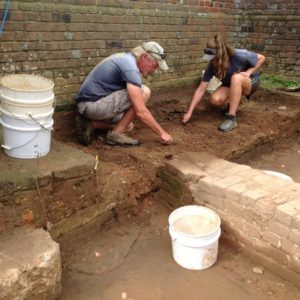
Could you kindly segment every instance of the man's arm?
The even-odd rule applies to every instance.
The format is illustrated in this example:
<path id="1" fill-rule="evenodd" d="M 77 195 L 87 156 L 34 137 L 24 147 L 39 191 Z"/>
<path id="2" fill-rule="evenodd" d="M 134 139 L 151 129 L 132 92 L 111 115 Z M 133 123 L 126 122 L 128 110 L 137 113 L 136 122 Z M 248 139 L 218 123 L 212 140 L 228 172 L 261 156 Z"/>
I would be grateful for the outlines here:
<path id="1" fill-rule="evenodd" d="M 147 125 L 154 131 L 159 134 L 162 143 L 168 144 L 172 143 L 172 137 L 165 131 L 162 128 L 155 119 L 145 104 L 144 101 L 141 88 L 134 85 L 130 83 L 127 83 L 127 88 L 128 94 L 135 110 L 137 116 L 141 121 Z"/>

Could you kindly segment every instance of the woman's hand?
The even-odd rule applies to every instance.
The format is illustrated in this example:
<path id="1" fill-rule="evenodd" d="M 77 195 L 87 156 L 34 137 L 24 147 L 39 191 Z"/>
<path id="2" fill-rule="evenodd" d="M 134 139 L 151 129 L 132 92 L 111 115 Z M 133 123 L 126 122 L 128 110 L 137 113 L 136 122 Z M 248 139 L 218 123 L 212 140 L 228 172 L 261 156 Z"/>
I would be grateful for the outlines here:
<path id="1" fill-rule="evenodd" d="M 252 74 L 246 71 L 238 73 L 244 77 L 249 78 L 251 75 Z"/>
<path id="2" fill-rule="evenodd" d="M 186 123 L 189 121 L 192 115 L 192 113 L 188 112 L 184 114 L 182 122 L 185 124 Z"/>

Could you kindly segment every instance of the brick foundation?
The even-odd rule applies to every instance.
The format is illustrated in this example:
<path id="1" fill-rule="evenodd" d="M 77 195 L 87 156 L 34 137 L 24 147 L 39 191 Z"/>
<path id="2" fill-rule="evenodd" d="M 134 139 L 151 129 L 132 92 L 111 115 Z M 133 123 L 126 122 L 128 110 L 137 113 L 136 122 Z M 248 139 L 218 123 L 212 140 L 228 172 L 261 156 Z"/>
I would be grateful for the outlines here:
<path id="1" fill-rule="evenodd" d="M 164 186 L 169 184 L 164 180 L 168 175 L 177 177 L 186 190 L 187 186 L 192 194 L 194 203 L 212 208 L 218 213 L 222 221 L 222 237 L 258 260 L 265 266 L 281 276 L 290 280 L 299 286 L 300 278 L 300 184 L 269 175 L 260 170 L 226 161 L 205 153 L 188 153 L 177 157 L 166 163 L 162 170 L 165 175 L 164 179 L 163 191 L 167 190 Z M 177 205 L 185 205 L 189 203 L 181 199 L 180 203 L 173 202 Z"/>

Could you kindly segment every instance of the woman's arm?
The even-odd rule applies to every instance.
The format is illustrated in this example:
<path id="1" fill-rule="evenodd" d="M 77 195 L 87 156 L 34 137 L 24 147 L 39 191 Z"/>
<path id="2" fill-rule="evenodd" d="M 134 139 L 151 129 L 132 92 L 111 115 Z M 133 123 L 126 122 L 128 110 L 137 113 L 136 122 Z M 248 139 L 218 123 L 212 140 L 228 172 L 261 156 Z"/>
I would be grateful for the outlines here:
<path id="1" fill-rule="evenodd" d="M 183 119 L 183 123 L 185 123 L 189 121 L 195 108 L 197 105 L 201 100 L 206 90 L 209 83 L 210 82 L 207 82 L 201 81 L 200 85 L 199 85 L 194 94 L 191 101 L 188 111 L 184 114 Z"/>
<path id="2" fill-rule="evenodd" d="M 257 62 L 255 66 L 246 70 L 246 71 L 240 73 L 244 73 L 248 76 L 246 77 L 249 77 L 254 73 L 256 72 L 258 68 L 260 68 L 262 64 L 263 64 L 265 60 L 265 56 L 264 56 L 261 54 L 257 54 L 258 58 Z"/>

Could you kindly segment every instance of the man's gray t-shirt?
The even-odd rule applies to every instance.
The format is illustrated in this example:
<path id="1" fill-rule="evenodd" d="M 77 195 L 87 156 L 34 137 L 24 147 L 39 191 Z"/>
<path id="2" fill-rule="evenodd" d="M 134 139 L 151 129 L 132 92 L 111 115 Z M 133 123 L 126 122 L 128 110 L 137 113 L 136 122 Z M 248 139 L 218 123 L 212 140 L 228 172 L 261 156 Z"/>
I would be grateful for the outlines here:
<path id="1" fill-rule="evenodd" d="M 235 49 L 234 55 L 230 58 L 230 65 L 227 71 L 225 76 L 221 81 L 223 86 L 231 87 L 230 86 L 231 78 L 234 73 L 246 71 L 248 69 L 255 66 L 257 64 L 258 58 L 257 53 L 252 52 L 245 49 Z M 216 72 L 212 63 L 209 63 L 206 69 L 202 79 L 205 82 L 209 82 L 215 74 Z M 256 71 L 255 73 L 250 76 L 254 77 L 258 77 L 258 73 Z"/>
<path id="2" fill-rule="evenodd" d="M 120 53 L 110 56 L 99 63 L 91 72 L 84 81 L 75 99 L 77 103 L 85 101 L 96 101 L 114 92 L 119 90 L 126 89 L 127 82 L 139 87 L 142 87 L 142 81 L 140 73 L 136 61 L 136 59 L 132 53 Z"/>

